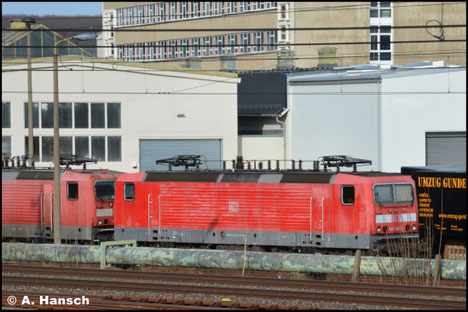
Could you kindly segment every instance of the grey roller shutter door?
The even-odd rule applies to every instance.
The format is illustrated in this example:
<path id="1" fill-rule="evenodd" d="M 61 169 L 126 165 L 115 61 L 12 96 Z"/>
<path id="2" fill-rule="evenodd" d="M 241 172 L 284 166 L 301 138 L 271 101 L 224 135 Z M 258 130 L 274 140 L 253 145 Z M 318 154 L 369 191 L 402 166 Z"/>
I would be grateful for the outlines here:
<path id="1" fill-rule="evenodd" d="M 156 160 L 168 158 L 179 155 L 201 155 L 203 159 L 207 159 L 206 166 L 204 163 L 199 169 L 208 169 L 213 170 L 222 168 L 222 151 L 221 140 L 217 139 L 178 139 L 173 140 L 140 140 L 139 149 L 140 147 L 140 171 L 153 170 L 168 170 L 168 164 L 160 164 L 156 165 Z M 184 167 L 173 167 L 173 170 L 184 170 Z"/>
<path id="2" fill-rule="evenodd" d="M 428 132 L 426 135 L 426 165 L 437 165 L 460 166 L 466 166 L 466 132 Z"/>

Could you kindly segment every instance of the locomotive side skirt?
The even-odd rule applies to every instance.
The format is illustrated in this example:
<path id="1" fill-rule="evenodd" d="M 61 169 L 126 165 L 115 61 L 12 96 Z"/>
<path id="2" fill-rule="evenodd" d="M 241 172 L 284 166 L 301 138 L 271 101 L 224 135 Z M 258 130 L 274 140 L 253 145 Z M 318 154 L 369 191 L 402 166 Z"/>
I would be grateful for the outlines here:
<path id="1" fill-rule="evenodd" d="M 131 237 L 137 241 L 158 243 L 163 242 L 195 244 L 234 245 L 242 245 L 275 246 L 294 247 L 299 246 L 304 247 L 327 248 L 360 249 L 370 249 L 373 243 L 377 243 L 381 238 L 368 234 L 326 234 L 324 239 L 321 232 L 314 233 L 284 232 L 249 231 L 221 230 L 201 230 L 179 229 L 165 229 L 161 228 L 161 235 L 159 235 L 159 230 L 152 229 L 149 236 L 146 229 L 115 227 L 115 240 L 125 240 Z"/>

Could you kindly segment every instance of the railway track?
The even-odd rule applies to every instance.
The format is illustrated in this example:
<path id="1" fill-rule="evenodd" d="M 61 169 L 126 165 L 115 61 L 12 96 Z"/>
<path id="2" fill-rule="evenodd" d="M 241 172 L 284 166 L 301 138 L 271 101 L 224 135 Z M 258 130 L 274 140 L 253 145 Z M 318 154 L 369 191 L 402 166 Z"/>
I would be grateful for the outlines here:
<path id="1" fill-rule="evenodd" d="M 362 288 L 358 283 L 319 281 L 279 280 L 264 278 L 221 276 L 209 276 L 175 273 L 105 270 L 66 268 L 29 267 L 14 265 L 5 265 L 2 269 L 2 285 L 42 286 L 42 287 L 82 289 L 109 289 L 123 291 L 175 293 L 180 294 L 196 294 L 247 297 L 257 297 L 273 299 L 280 299 L 345 303 L 352 304 L 364 304 L 374 306 L 380 306 L 384 305 L 430 309 L 466 309 L 466 302 L 445 298 L 442 296 L 466 296 L 466 289 L 441 287 L 437 288 L 391 285 L 364 284 Z M 54 276 L 58 275 L 69 276 L 60 278 L 21 276 L 11 276 L 3 273 L 15 273 Z M 309 288 L 325 290 L 333 289 L 335 293 L 328 293 L 313 291 Z M 364 293 L 336 293 L 337 288 L 339 291 L 370 292 L 375 294 Z M 380 293 L 394 293 L 399 292 L 398 296 L 381 295 Z M 218 284 L 215 286 L 201 286 L 200 283 Z M 179 284 L 165 284 L 160 282 L 178 282 Z M 417 298 L 407 296 L 416 294 L 422 296 Z M 119 281 L 104 280 L 117 277 Z M 233 285 L 241 285 L 245 287 L 233 287 Z M 186 283 L 199 283 L 196 285 L 190 285 Z M 253 286 L 261 288 L 253 288 L 244 286 Z M 129 279 L 139 281 L 124 281 Z M 427 298 L 428 295 L 437 298 Z"/>
<path id="2" fill-rule="evenodd" d="M 105 270 L 85 268 L 65 268 L 12 265 L 2 265 L 2 272 L 30 274 L 55 275 L 76 276 L 85 276 L 97 278 L 107 278 L 154 281 L 154 280 L 176 282 L 180 281 L 213 284 L 246 285 L 266 287 L 296 288 L 305 289 L 340 290 L 346 291 L 351 289 L 355 291 L 368 292 L 390 293 L 432 296 L 447 296 L 466 297 L 466 288 L 437 287 L 417 286 L 379 284 L 371 283 L 354 283 L 350 282 L 280 279 L 261 277 L 244 277 L 224 275 L 206 275 L 179 273 L 139 271 Z"/>
<path id="3" fill-rule="evenodd" d="M 287 306 L 270 305 L 266 304 L 262 305 L 243 303 L 221 302 L 186 300 L 182 300 L 159 298 L 129 297 L 127 296 L 85 296 L 90 300 L 90 304 L 77 306 L 69 305 L 58 305 L 38 304 L 41 296 L 76 298 L 80 298 L 81 296 L 66 293 L 56 294 L 41 292 L 2 291 L 2 306 L 15 307 L 25 307 L 18 302 L 12 305 L 9 299 L 12 295 L 16 298 L 23 298 L 27 295 L 32 304 L 26 307 L 30 308 L 53 310 L 62 310 L 65 308 L 68 310 L 106 310 L 110 309 L 117 310 L 141 309 L 162 310 L 214 310 L 219 311 L 244 310 L 256 310 L 260 309 L 265 310 L 288 310 L 292 308 Z M 298 310 L 315 310 L 312 308 L 298 308 Z"/>

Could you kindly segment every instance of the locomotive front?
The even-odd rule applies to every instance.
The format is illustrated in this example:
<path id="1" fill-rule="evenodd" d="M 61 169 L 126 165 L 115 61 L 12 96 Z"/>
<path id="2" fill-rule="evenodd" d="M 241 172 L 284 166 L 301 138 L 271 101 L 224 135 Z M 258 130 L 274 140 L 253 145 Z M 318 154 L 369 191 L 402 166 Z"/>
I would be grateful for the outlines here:
<path id="1" fill-rule="evenodd" d="M 415 195 L 416 193 L 414 183 L 409 176 L 391 176 L 375 179 L 372 188 L 373 209 L 375 217 L 371 222 L 371 233 L 375 246 L 382 251 L 390 249 L 414 248 L 419 238 L 418 210 Z"/>

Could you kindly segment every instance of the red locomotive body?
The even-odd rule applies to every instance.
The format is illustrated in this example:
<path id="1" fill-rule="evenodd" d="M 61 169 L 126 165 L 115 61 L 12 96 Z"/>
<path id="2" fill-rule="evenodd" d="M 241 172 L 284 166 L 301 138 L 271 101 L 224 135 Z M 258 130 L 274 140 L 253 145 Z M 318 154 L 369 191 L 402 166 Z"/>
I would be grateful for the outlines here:
<path id="1" fill-rule="evenodd" d="M 163 242 L 197 244 L 244 245 L 244 244 L 266 246 L 359 249 L 369 249 L 391 238 L 418 238 L 417 208 L 413 181 L 410 176 L 370 172 L 352 173 L 312 172 L 205 172 L 199 171 L 187 172 L 163 172 L 149 171 L 132 174 L 123 174 L 116 180 L 115 213 L 115 240 L 132 239 L 144 242 Z"/>
<path id="2" fill-rule="evenodd" d="M 61 227 L 62 239 L 91 241 L 102 239 L 111 239 L 113 232 L 113 210 L 114 188 L 115 181 L 120 173 L 103 170 L 63 170 L 61 174 Z M 53 198 L 54 194 L 53 170 L 3 169 L 2 174 L 2 238 L 41 239 L 48 239 L 52 238 L 54 222 L 53 218 L 54 212 Z"/>

